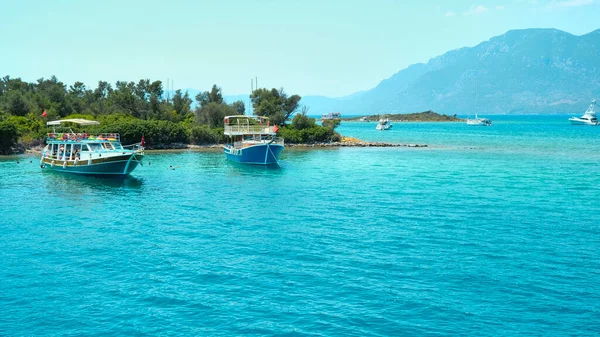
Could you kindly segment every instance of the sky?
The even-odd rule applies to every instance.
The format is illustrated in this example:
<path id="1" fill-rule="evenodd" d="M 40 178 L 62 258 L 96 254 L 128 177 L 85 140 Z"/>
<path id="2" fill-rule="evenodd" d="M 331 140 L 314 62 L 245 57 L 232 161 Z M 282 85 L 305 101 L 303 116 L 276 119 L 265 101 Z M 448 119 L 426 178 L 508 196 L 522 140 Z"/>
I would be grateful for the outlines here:
<path id="1" fill-rule="evenodd" d="M 94 89 L 100 79 L 113 83 L 119 80 L 136 82 L 141 79 L 172 81 L 175 89 L 192 88 L 206 91 L 214 84 L 220 85 L 225 95 L 248 94 L 251 88 L 251 78 L 258 78 L 259 87 L 282 88 L 290 94 L 338 97 L 373 88 L 382 80 L 414 63 L 425 62 L 452 49 L 475 45 L 512 29 L 535 28 L 556 28 L 579 36 L 600 28 L 600 0 L 500 0 L 496 1 L 370 0 L 159 0 L 0 0 L 0 76 L 18 77 L 29 82 L 55 75 L 67 85 L 80 81 Z"/>

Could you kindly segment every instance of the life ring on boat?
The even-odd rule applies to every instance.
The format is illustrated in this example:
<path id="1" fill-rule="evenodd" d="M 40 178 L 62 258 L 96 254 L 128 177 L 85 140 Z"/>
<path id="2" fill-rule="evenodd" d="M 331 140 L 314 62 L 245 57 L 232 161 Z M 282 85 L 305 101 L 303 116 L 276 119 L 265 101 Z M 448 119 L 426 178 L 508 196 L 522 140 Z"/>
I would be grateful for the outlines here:
<path id="1" fill-rule="evenodd" d="M 54 168 L 55 164 L 55 162 L 56 161 L 52 160 L 51 165 L 52 168 Z"/>

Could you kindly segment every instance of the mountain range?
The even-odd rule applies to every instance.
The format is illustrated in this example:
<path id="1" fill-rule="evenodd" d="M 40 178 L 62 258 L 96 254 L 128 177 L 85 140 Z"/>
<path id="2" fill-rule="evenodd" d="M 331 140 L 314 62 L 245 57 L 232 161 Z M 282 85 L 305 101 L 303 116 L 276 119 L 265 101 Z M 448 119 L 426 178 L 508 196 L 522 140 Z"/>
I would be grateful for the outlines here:
<path id="1" fill-rule="evenodd" d="M 310 115 L 338 111 L 344 115 L 402 113 L 431 110 L 445 114 L 471 115 L 476 114 L 531 114 L 582 113 L 593 98 L 600 98 L 600 29 L 579 37 L 556 29 L 525 29 L 511 31 L 474 46 L 452 50 L 423 63 L 414 64 L 381 81 L 375 88 L 339 98 L 331 98 L 323 96 L 305 96 L 300 102 L 310 108 Z M 248 103 L 248 95 L 225 96 L 227 102 L 240 99 Z"/>

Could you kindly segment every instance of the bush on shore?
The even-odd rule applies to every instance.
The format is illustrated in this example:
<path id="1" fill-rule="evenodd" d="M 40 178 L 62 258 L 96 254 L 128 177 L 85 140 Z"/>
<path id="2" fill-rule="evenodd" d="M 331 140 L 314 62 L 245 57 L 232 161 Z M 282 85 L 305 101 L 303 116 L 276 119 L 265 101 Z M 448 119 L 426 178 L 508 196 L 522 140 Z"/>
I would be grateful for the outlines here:
<path id="1" fill-rule="evenodd" d="M 13 153 L 15 148 L 17 147 L 17 143 L 19 138 L 19 133 L 18 129 L 16 125 L 8 121 L 3 121 L 5 122 L 0 122 L 0 154 L 4 155 Z"/>

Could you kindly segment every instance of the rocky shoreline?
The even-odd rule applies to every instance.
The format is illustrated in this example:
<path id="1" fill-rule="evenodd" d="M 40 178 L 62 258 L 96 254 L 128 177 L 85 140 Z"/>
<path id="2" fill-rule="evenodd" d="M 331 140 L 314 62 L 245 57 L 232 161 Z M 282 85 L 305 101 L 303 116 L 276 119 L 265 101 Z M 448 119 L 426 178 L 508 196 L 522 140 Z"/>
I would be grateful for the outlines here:
<path id="1" fill-rule="evenodd" d="M 286 144 L 286 147 L 311 148 L 344 147 L 409 147 L 414 148 L 429 147 L 425 144 L 402 144 L 396 143 L 374 142 L 359 141 L 357 142 L 338 142 L 324 143 L 302 144 Z"/>
<path id="2" fill-rule="evenodd" d="M 429 147 L 425 144 L 407 144 L 378 142 L 371 142 L 356 140 L 345 140 L 340 142 L 321 142 L 315 143 L 291 144 L 285 144 L 286 147 L 293 148 L 325 148 L 348 147 L 397 147 L 420 148 Z M 178 150 L 220 150 L 224 148 L 224 144 L 197 145 L 180 143 L 175 143 L 171 144 L 160 144 L 151 147 L 147 147 L 146 150 L 151 151 Z M 43 147 L 39 146 L 29 148 L 19 153 L 41 153 Z"/>

